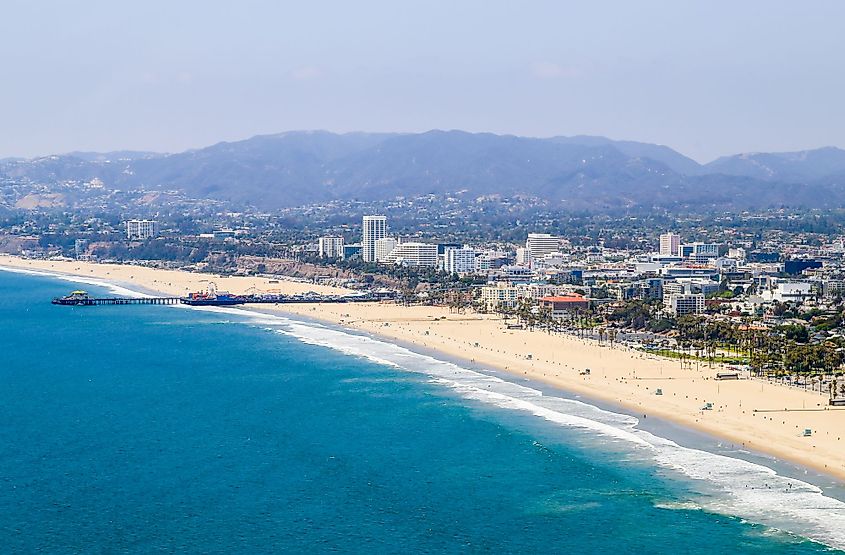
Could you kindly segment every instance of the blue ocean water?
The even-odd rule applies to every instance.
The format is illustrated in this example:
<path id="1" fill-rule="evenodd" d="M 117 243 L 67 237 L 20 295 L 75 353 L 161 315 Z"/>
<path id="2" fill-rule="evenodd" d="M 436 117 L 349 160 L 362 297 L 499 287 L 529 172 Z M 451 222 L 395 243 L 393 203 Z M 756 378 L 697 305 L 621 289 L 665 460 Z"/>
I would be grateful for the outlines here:
<path id="1" fill-rule="evenodd" d="M 686 449 L 635 430 L 629 418 L 569 400 L 537 396 L 532 390 L 338 330 L 271 317 L 245 317 L 232 310 L 196 310 L 162 306 L 54 307 L 47 300 L 74 287 L 65 280 L 0 271 L 0 544 L 4 552 L 324 552 L 807 553 L 829 552 L 831 548 L 800 536 L 805 534 L 835 546 L 843 505 L 802 483 L 782 492 L 778 479 L 753 465 Z M 781 494 L 792 495 L 794 513 L 775 506 Z M 766 474 L 766 488 L 756 487 L 754 472 Z M 746 488 L 731 490 L 734 476 L 741 476 Z"/>

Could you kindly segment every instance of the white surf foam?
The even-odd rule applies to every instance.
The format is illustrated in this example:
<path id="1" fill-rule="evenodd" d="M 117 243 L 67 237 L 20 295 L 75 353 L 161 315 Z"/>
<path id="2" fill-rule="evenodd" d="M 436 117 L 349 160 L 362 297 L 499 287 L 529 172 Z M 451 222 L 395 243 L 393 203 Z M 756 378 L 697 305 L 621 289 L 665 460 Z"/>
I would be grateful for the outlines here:
<path id="1" fill-rule="evenodd" d="M 531 414 L 566 428 L 582 430 L 592 436 L 626 446 L 634 460 L 653 463 L 694 481 L 700 494 L 687 506 L 739 517 L 778 529 L 790 531 L 837 548 L 845 548 L 845 502 L 825 495 L 819 487 L 803 481 L 779 475 L 772 468 L 746 460 L 686 447 L 638 428 L 639 420 L 631 416 L 607 411 L 581 401 L 545 395 L 539 390 L 461 367 L 390 343 L 316 324 L 309 324 L 282 318 L 276 321 L 286 323 L 277 332 L 293 336 L 306 343 L 330 348 L 379 363 L 430 376 L 432 382 L 451 389 L 465 398 L 510 410 Z M 687 509 L 685 504 L 671 504 L 674 510 Z"/>

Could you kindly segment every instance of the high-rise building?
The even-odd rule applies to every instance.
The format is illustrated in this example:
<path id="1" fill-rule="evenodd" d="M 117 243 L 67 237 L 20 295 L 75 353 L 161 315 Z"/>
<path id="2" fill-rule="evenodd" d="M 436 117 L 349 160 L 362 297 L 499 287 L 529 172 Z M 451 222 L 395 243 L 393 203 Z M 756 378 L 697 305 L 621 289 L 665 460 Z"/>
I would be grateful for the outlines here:
<path id="1" fill-rule="evenodd" d="M 453 248 L 447 249 L 444 255 L 444 270 L 448 273 L 453 274 L 455 273 L 460 274 L 475 272 L 475 253 L 474 249 L 465 246 L 461 248 Z"/>
<path id="2" fill-rule="evenodd" d="M 432 267 L 437 266 L 438 257 L 436 244 L 432 244 L 413 242 L 399 243 L 387 257 L 386 262 L 409 266 Z"/>
<path id="3" fill-rule="evenodd" d="M 340 236 L 325 236 L 319 238 L 318 248 L 319 256 L 323 258 L 344 258 L 344 239 Z"/>
<path id="4" fill-rule="evenodd" d="M 526 249 L 528 252 L 530 260 L 537 260 L 548 254 L 556 252 L 560 252 L 564 239 L 560 237 L 549 234 L 541 233 L 529 233 L 526 242 Z"/>
<path id="5" fill-rule="evenodd" d="M 376 215 L 372 216 L 363 216 L 362 239 L 362 257 L 365 262 L 377 262 L 375 246 L 377 240 L 386 237 L 386 216 Z"/>
<path id="6" fill-rule="evenodd" d="M 152 220 L 140 220 L 135 219 L 126 221 L 126 226 L 127 238 L 131 240 L 143 240 L 155 237 L 159 234 L 159 222 Z"/>
<path id="7" fill-rule="evenodd" d="M 395 238 L 389 237 L 385 237 L 375 241 L 375 261 L 380 262 L 386 261 L 391 252 L 396 248 L 398 242 Z"/>
<path id="8" fill-rule="evenodd" d="M 661 235 L 660 234 L 659 255 L 675 256 L 679 256 L 680 246 L 680 235 L 669 232 Z"/>

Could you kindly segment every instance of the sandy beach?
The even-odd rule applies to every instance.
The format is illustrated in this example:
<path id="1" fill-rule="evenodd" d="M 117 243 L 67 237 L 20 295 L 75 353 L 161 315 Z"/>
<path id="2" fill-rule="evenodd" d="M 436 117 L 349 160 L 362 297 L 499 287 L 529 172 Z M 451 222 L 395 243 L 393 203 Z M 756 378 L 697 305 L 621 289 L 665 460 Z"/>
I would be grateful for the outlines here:
<path id="1" fill-rule="evenodd" d="M 544 382 L 561 389 L 625 407 L 640 417 L 655 416 L 694 428 L 736 444 L 845 479 L 845 409 L 827 409 L 827 395 L 755 380 L 715 381 L 717 366 L 682 367 L 680 361 L 653 356 L 618 346 L 611 347 L 564 335 L 550 335 L 541 331 L 509 330 L 497 316 L 452 313 L 445 307 L 408 307 L 384 303 L 340 304 L 261 306 L 260 310 L 305 316 L 441 352 L 453 357 L 500 369 L 515 376 Z M 128 284 L 174 296 L 206 288 L 210 280 L 220 289 L 242 294 L 253 287 L 260 291 L 342 293 L 341 289 L 283 280 L 272 282 L 266 278 L 216 276 L 134 266 L 63 261 L 25 260 L 0 254 L 0 266 L 59 273 Z M 813 430 L 810 438 L 802 435 L 806 428 Z M 712 404 L 712 410 L 701 410 L 707 402 Z"/>

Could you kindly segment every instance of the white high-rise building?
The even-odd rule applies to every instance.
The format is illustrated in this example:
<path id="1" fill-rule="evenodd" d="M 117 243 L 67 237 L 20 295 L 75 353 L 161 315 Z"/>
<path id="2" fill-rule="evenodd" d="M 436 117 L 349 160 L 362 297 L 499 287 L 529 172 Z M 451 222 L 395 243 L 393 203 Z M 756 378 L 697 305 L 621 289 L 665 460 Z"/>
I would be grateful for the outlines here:
<path id="1" fill-rule="evenodd" d="M 475 253 L 474 249 L 465 246 L 459 249 L 453 248 L 447 249 L 444 256 L 444 269 L 447 273 L 454 274 L 454 273 L 461 274 L 475 272 Z"/>
<path id="2" fill-rule="evenodd" d="M 669 256 L 679 256 L 680 252 L 680 236 L 670 232 L 661 235 L 660 236 L 659 254 Z"/>
<path id="3" fill-rule="evenodd" d="M 320 257 L 327 258 L 343 258 L 344 254 L 344 241 L 343 237 L 337 236 L 325 236 L 319 238 L 318 249 Z"/>
<path id="4" fill-rule="evenodd" d="M 377 240 L 386 237 L 386 216 L 375 215 L 377 216 L 363 216 L 362 244 L 362 257 L 365 262 L 377 262 L 375 245 Z"/>
<path id="5" fill-rule="evenodd" d="M 526 248 L 529 254 L 531 260 L 536 260 L 541 258 L 545 255 L 560 251 L 562 245 L 565 240 L 563 238 L 543 233 L 529 233 L 526 242 Z"/>
<path id="6" fill-rule="evenodd" d="M 375 261 L 380 262 L 386 261 L 391 252 L 395 249 L 399 242 L 395 238 L 389 237 L 385 237 L 375 241 Z"/>
<path id="7" fill-rule="evenodd" d="M 127 238 L 131 240 L 143 240 L 155 237 L 159 234 L 159 222 L 152 220 L 139 220 L 135 219 L 126 221 L 126 226 Z"/>
<path id="8" fill-rule="evenodd" d="M 386 262 L 409 266 L 429 267 L 433 267 L 437 266 L 438 256 L 436 244 L 432 244 L 413 242 L 399 243 L 387 258 Z"/>

